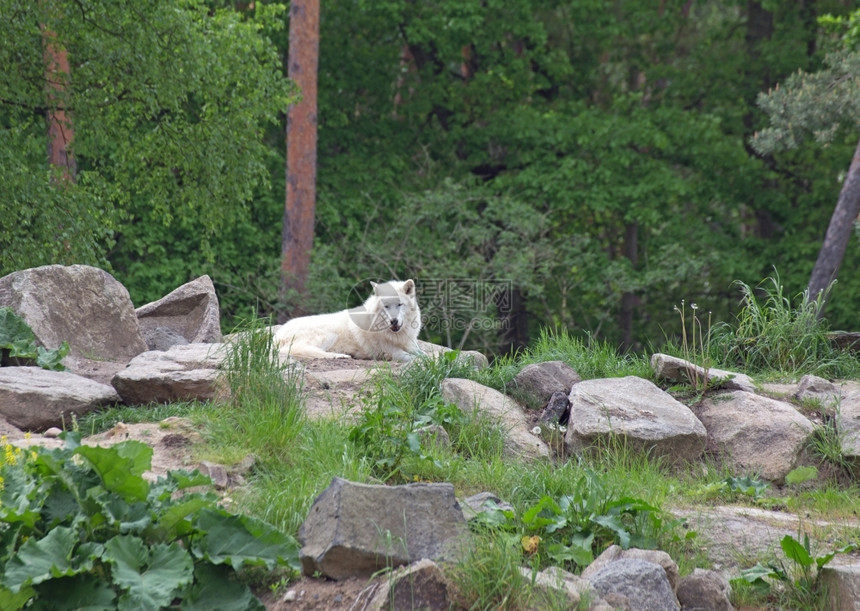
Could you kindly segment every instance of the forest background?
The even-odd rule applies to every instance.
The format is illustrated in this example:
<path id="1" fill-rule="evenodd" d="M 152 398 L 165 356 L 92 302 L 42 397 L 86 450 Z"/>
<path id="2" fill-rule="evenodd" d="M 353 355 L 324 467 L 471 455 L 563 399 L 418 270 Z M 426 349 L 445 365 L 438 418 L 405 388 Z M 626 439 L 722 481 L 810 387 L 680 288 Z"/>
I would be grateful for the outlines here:
<path id="1" fill-rule="evenodd" d="M 0 275 L 46 263 L 86 263 L 106 268 L 129 289 L 135 305 L 147 304 L 202 273 L 213 277 L 226 325 L 247 317 L 342 309 L 368 293 L 367 279 L 416 278 L 426 320 L 425 339 L 497 354 L 526 344 L 544 326 L 585 333 L 625 349 L 642 349 L 681 331 L 674 305 L 695 303 L 716 322 L 731 319 L 741 296 L 734 280 L 753 285 L 777 270 L 790 296 L 805 289 L 857 145 L 860 14 L 848 0 L 677 1 L 601 0 L 358 0 L 322 3 L 320 20 L 316 231 L 306 295 L 280 293 L 286 110 L 299 94 L 287 79 L 288 9 L 277 3 L 140 0 L 0 1 Z M 860 247 L 852 235 L 826 310 L 831 328 L 860 328 Z M 60 109 L 68 114 L 72 168 L 58 169 L 45 155 L 49 120 Z M 68 72 L 52 68 L 50 51 L 67 51 Z"/>

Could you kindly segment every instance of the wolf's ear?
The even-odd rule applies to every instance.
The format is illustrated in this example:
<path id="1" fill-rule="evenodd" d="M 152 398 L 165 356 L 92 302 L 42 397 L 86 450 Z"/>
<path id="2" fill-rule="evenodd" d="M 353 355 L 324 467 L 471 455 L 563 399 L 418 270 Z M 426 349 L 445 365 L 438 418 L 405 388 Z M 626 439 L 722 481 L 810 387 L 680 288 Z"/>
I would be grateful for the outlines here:
<path id="1" fill-rule="evenodd" d="M 376 282 L 372 281 L 370 281 L 370 283 L 372 287 L 373 292 L 376 293 L 378 284 Z"/>
<path id="2" fill-rule="evenodd" d="M 403 291 L 406 295 L 410 295 L 414 294 L 415 285 L 413 279 L 409 279 L 403 283 Z"/>

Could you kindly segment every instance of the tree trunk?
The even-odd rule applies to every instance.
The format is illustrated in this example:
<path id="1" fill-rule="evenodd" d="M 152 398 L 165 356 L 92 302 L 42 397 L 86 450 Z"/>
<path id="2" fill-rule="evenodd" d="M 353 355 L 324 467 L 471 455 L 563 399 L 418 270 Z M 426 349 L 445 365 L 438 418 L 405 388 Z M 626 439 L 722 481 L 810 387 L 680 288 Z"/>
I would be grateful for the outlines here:
<path id="1" fill-rule="evenodd" d="M 623 351 L 631 350 L 633 340 L 633 316 L 635 309 L 637 298 L 633 292 L 627 291 L 622 294 L 620 316 L 620 326 L 622 334 L 622 342 L 621 347 Z M 634 221 L 626 224 L 625 229 L 625 238 L 624 255 L 630 262 L 631 270 L 635 271 L 638 264 L 638 223 Z"/>
<path id="2" fill-rule="evenodd" d="M 281 301 L 294 300 L 295 305 L 289 314 L 293 316 L 302 314 L 301 307 L 305 293 L 311 250 L 313 245 L 316 187 L 317 113 L 317 82 L 319 35 L 319 0 L 292 0 L 290 7 L 288 75 L 301 89 L 302 100 L 288 108 L 286 134 L 286 200 L 282 234 Z"/>
<path id="3" fill-rule="evenodd" d="M 47 105 L 46 118 L 48 125 L 47 155 L 49 163 L 60 170 L 62 179 L 67 182 L 73 182 L 76 171 L 75 163 L 71 148 L 74 134 L 70 117 L 65 108 L 65 97 L 70 75 L 70 69 L 67 50 L 57 43 L 55 32 L 43 27 L 42 34 L 44 49 L 45 77 L 47 85 Z"/>
<path id="4" fill-rule="evenodd" d="M 809 298 L 813 300 L 835 280 L 860 210 L 860 140 L 858 143 L 822 245 L 807 288 Z M 823 306 L 819 314 L 823 314 Z"/>

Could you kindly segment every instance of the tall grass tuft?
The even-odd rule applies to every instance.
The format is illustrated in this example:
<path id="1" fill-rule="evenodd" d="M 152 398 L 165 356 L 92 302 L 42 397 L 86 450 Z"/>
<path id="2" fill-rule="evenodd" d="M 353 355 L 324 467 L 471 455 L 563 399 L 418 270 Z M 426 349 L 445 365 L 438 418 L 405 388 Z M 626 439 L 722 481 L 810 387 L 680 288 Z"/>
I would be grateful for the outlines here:
<path id="1" fill-rule="evenodd" d="M 223 417 L 212 420 L 211 427 L 213 436 L 220 444 L 233 445 L 255 449 L 260 459 L 279 458 L 289 453 L 291 445 L 306 424 L 301 395 L 301 379 L 297 368 L 280 358 L 267 320 L 252 320 L 242 325 L 232 341 L 227 346 L 228 353 L 223 369 L 222 381 L 229 390 L 231 398 L 224 410 Z"/>
<path id="2" fill-rule="evenodd" d="M 857 370 L 857 360 L 833 347 L 827 336 L 827 323 L 820 315 L 830 288 L 812 300 L 806 291 L 797 296 L 798 305 L 793 307 L 791 299 L 786 295 L 778 274 L 772 275 L 754 288 L 738 280 L 742 295 L 742 305 L 735 328 L 725 324 L 714 326 L 713 346 L 722 354 L 725 362 L 748 372 L 796 375 L 810 373 L 827 377 L 838 377 Z"/>

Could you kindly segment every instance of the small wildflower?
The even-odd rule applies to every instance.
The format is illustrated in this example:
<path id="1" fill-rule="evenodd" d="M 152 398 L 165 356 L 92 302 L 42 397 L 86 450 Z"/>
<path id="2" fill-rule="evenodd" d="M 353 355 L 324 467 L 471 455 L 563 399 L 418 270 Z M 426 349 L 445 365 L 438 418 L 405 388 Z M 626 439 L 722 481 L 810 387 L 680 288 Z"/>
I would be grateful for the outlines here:
<path id="1" fill-rule="evenodd" d="M 562 425 L 559 425 L 558 428 L 559 432 L 564 433 L 568 430 L 567 429 L 566 426 Z"/>
<path id="2" fill-rule="evenodd" d="M 540 426 L 536 426 L 530 431 L 535 435 L 540 435 L 542 431 Z"/>

